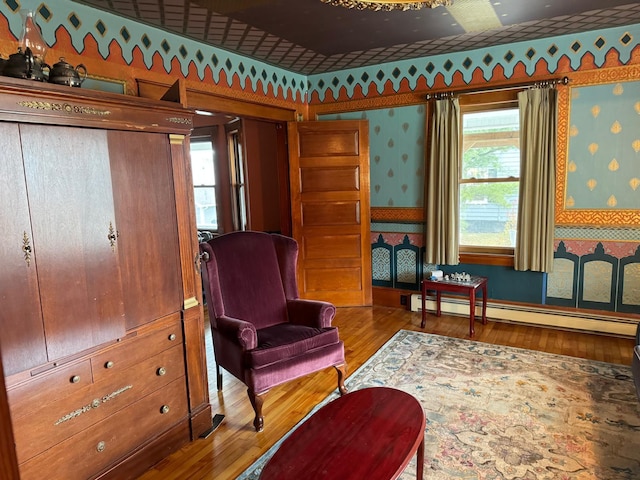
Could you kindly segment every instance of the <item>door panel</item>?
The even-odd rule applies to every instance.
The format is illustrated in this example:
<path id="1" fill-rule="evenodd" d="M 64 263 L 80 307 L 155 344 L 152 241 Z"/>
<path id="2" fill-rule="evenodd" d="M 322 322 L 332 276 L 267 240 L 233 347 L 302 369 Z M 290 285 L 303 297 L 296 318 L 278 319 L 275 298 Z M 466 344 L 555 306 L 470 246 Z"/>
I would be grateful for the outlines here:
<path id="1" fill-rule="evenodd" d="M 301 174 L 301 179 L 302 191 L 306 192 L 329 191 L 339 190 L 342 191 L 359 191 L 359 166 L 351 166 L 341 168 L 336 167 L 334 168 L 325 167 L 321 169 L 303 168 Z"/>
<path id="2" fill-rule="evenodd" d="M 39 284 L 49 361 L 116 339 L 125 334 L 121 281 L 117 253 L 117 226 L 115 222 L 106 132 L 97 130 L 53 126 L 21 125 L 20 129 L 33 234 L 34 247 L 37 255 Z"/>
<path id="3" fill-rule="evenodd" d="M 111 131 L 108 135 L 116 218 L 118 222 L 120 267 L 122 272 L 124 302 L 128 329 L 135 327 L 180 310 L 182 305 L 180 293 L 182 289 L 180 268 L 178 264 L 179 252 L 174 193 L 169 141 L 166 135 L 150 133 Z"/>
<path id="4" fill-rule="evenodd" d="M 0 317 L 2 361 L 5 375 L 10 375 L 43 364 L 47 360 L 41 311 L 37 280 L 37 272 L 28 205 L 18 125 L 2 123 L 0 127 L 0 146 L 3 156 L 0 162 L 0 203 L 3 207 L 2 221 L 3 233 L 3 240 L 0 245 Z"/>
<path id="5" fill-rule="evenodd" d="M 302 297 L 329 301 L 338 306 L 352 306 L 371 305 L 371 286 L 369 166 L 368 121 L 333 121 L 329 122 L 289 122 L 289 152 L 292 205 L 293 236 L 301 246 L 298 264 L 299 286 Z"/>

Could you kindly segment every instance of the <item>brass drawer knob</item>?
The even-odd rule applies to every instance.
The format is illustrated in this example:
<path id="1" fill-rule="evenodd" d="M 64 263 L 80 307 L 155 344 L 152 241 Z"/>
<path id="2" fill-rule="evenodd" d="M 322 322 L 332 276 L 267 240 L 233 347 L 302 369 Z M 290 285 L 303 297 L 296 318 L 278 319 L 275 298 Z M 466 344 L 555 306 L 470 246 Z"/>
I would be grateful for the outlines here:
<path id="1" fill-rule="evenodd" d="M 163 405 L 160 410 L 161 415 L 162 414 L 165 414 L 169 412 L 170 408 L 168 405 Z"/>
<path id="2" fill-rule="evenodd" d="M 97 445 L 96 448 L 97 452 L 103 452 L 106 448 L 106 444 L 104 441 L 100 441 Z"/>
<path id="3" fill-rule="evenodd" d="M 105 364 L 105 368 L 110 369 L 114 367 L 114 362 L 112 361 L 107 361 Z"/>
<path id="4" fill-rule="evenodd" d="M 80 381 L 80 377 L 79 375 L 75 375 L 71 377 L 70 382 L 73 383 L 79 383 Z"/>
<path id="5" fill-rule="evenodd" d="M 163 367 L 161 367 L 157 369 L 157 375 L 159 376 L 163 376 L 167 373 L 165 368 Z"/>
<path id="6" fill-rule="evenodd" d="M 173 333 L 169 335 L 168 338 L 170 341 L 174 341 L 177 338 L 175 334 Z"/>

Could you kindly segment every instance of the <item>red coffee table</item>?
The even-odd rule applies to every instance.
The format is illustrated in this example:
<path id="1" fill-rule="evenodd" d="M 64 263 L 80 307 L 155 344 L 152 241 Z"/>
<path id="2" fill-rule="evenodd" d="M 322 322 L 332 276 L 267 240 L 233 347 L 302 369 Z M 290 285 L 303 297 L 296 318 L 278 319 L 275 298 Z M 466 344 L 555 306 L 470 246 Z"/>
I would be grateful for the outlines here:
<path id="1" fill-rule="evenodd" d="M 412 396 L 400 390 L 384 387 L 374 387 L 355 391 L 338 398 L 319 409 L 284 440 L 280 447 L 264 467 L 260 480 L 306 480 L 325 479 L 338 480 L 355 479 L 360 480 L 395 479 L 402 473 L 413 456 L 417 451 L 417 480 L 423 480 L 425 415 L 420 403 Z"/>

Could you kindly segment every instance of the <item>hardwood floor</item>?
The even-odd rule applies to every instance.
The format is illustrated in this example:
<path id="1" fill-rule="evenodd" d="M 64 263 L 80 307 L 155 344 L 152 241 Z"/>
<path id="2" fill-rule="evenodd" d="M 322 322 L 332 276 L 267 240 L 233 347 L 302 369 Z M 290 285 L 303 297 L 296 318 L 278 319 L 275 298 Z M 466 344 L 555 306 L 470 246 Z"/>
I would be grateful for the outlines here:
<path id="1" fill-rule="evenodd" d="M 223 422 L 207 439 L 199 439 L 162 461 L 140 478 L 146 480 L 188 479 L 193 480 L 215 479 L 219 480 L 234 479 L 274 444 L 337 386 L 337 374 L 333 368 L 272 389 L 266 396 L 263 411 L 265 419 L 264 432 L 256 433 L 252 427 L 253 414 L 244 385 L 225 372 L 222 392 L 216 392 L 214 366 L 210 356 L 209 380 L 211 387 L 211 401 L 214 412 L 225 415 Z M 361 365 L 401 328 L 460 338 L 468 338 L 468 318 L 444 315 L 439 318 L 429 315 L 425 329 L 420 329 L 420 314 L 387 307 L 375 306 L 371 308 L 339 308 L 333 324 L 339 328 L 341 338 L 344 342 L 349 375 Z M 490 320 L 486 326 L 476 321 L 476 334 L 474 340 L 602 361 L 630 365 L 635 341 L 631 339 L 611 337 L 499 322 Z M 212 355 L 210 335 L 207 330 L 208 355 Z"/>

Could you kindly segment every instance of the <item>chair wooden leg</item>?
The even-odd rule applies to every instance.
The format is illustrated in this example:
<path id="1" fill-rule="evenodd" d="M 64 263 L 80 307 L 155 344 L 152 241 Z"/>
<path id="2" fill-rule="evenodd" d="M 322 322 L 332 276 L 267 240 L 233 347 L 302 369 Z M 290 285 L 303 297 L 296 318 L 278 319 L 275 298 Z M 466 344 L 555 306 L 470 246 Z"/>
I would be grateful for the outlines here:
<path id="1" fill-rule="evenodd" d="M 346 377 L 346 368 L 347 368 L 346 364 L 342 364 L 334 367 L 337 371 L 338 375 L 338 388 L 341 396 L 347 393 L 348 393 L 348 391 L 344 384 L 344 381 Z"/>
<path id="2" fill-rule="evenodd" d="M 249 388 L 247 391 L 251 403 L 255 413 L 255 416 L 253 424 L 255 428 L 256 432 L 261 432 L 264 426 L 264 422 L 262 412 L 262 408 L 264 400 L 264 394 L 257 394 Z"/>
<path id="3" fill-rule="evenodd" d="M 219 365 L 216 363 L 216 379 L 217 389 L 218 391 L 222 391 L 222 373 L 221 373 Z"/>

